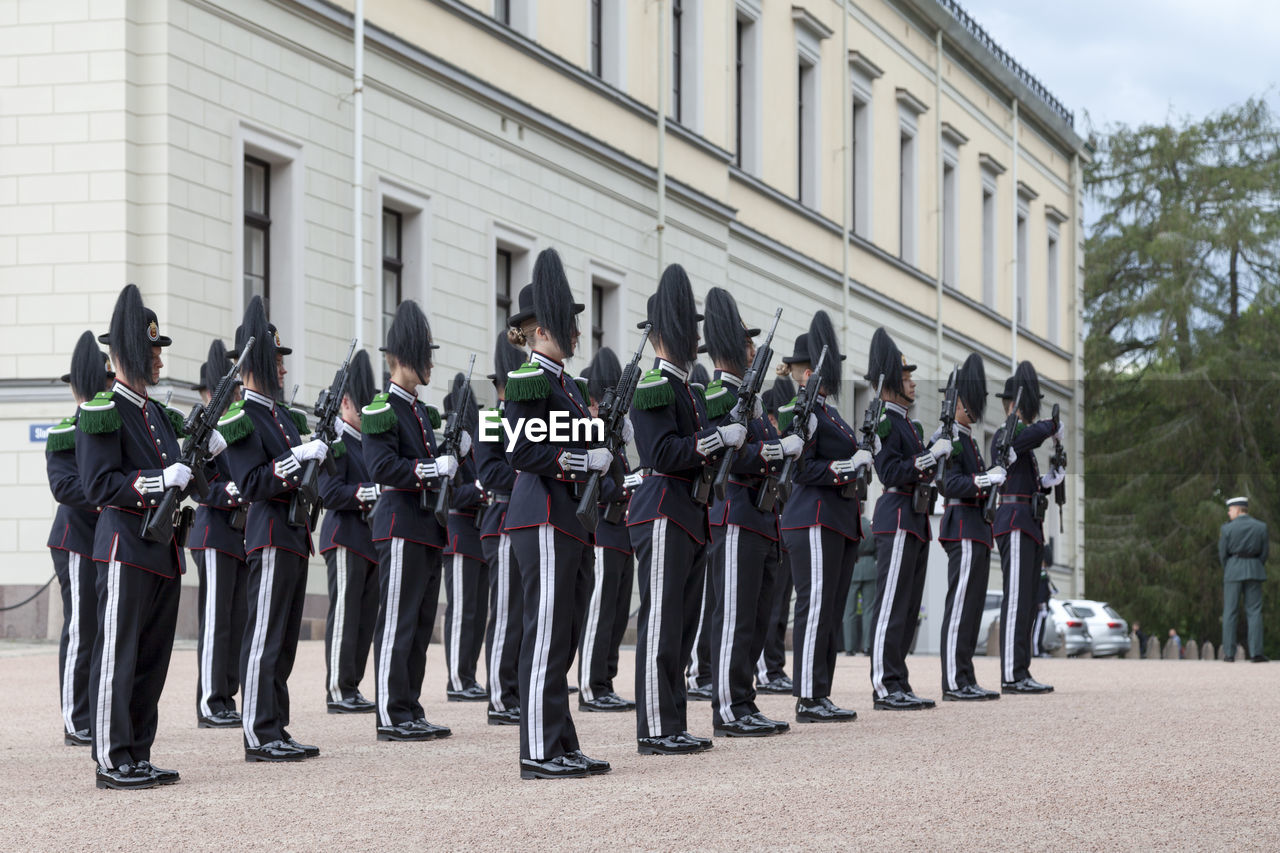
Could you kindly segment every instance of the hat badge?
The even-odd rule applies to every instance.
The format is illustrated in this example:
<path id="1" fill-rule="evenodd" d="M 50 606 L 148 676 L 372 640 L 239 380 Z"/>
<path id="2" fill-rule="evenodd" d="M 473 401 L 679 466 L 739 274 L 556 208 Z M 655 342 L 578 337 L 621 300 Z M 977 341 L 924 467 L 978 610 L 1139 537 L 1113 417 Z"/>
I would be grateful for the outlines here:
<path id="1" fill-rule="evenodd" d="M 274 343 L 276 347 L 280 347 L 281 343 L 278 331 L 274 331 Z"/>
<path id="2" fill-rule="evenodd" d="M 147 331 L 148 339 L 153 343 L 159 341 L 159 331 L 157 322 L 153 320 L 148 325 Z"/>

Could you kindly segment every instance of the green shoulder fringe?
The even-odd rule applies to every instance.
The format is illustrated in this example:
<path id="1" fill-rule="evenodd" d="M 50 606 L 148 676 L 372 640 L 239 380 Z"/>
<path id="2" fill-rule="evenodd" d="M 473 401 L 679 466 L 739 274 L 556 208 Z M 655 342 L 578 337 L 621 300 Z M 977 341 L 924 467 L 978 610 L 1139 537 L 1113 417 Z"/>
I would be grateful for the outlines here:
<path id="1" fill-rule="evenodd" d="M 244 400 L 233 403 L 219 420 L 218 425 L 218 431 L 229 444 L 237 443 L 244 439 L 254 431 L 254 425 L 244 408 Z"/>
<path id="2" fill-rule="evenodd" d="M 430 405 L 426 405 L 425 408 L 427 412 L 429 422 L 433 430 L 437 430 L 441 427 L 442 419 L 440 412 L 436 407 Z"/>
<path id="3" fill-rule="evenodd" d="M 586 405 L 591 405 L 592 401 L 589 391 L 588 380 L 582 377 L 575 377 L 575 381 L 578 387 Z"/>
<path id="4" fill-rule="evenodd" d="M 516 370 L 508 373 L 505 389 L 505 399 L 509 402 L 515 402 L 547 398 L 551 389 L 550 382 L 542 368 L 536 364 L 528 362 L 523 364 Z"/>
<path id="5" fill-rule="evenodd" d="M 889 435 L 892 429 L 890 420 L 886 410 L 882 415 L 880 420 L 876 428 L 876 435 L 882 440 L 886 439 Z"/>
<path id="6" fill-rule="evenodd" d="M 288 412 L 295 424 L 301 436 L 306 436 L 311 432 L 306 413 L 298 409 L 289 408 Z"/>
<path id="7" fill-rule="evenodd" d="M 727 414 L 732 408 L 737 398 L 736 394 L 723 384 L 722 380 L 716 378 L 706 387 L 705 400 L 708 418 L 717 419 Z"/>
<path id="8" fill-rule="evenodd" d="M 788 430 L 794 420 L 797 401 L 798 397 L 793 397 L 790 401 L 779 408 L 777 417 L 778 419 L 778 431 L 783 434 Z"/>
<path id="9" fill-rule="evenodd" d="M 667 377 L 663 376 L 659 368 L 653 368 L 645 373 L 638 384 L 633 401 L 633 406 L 644 410 L 660 408 L 669 405 L 674 401 L 675 395 Z"/>
<path id="10" fill-rule="evenodd" d="M 113 392 L 104 391 L 98 393 L 94 398 L 81 404 L 78 419 L 79 428 L 88 434 L 101 434 L 117 431 L 122 425 L 122 419 L 113 398 Z"/>
<path id="11" fill-rule="evenodd" d="M 361 411 L 361 431 L 365 434 L 379 434 L 387 431 L 395 426 L 397 417 L 389 401 L 389 394 L 385 392 L 376 395 L 368 406 L 363 407 Z"/>
<path id="12" fill-rule="evenodd" d="M 331 445 L 329 449 L 329 453 L 330 457 L 336 460 L 342 458 L 347 452 L 347 446 L 343 440 L 339 440 Z"/>
<path id="13" fill-rule="evenodd" d="M 64 418 L 57 426 L 50 428 L 47 437 L 47 449 L 51 452 L 60 452 L 75 449 L 75 433 L 76 417 Z"/>
<path id="14" fill-rule="evenodd" d="M 162 406 L 163 410 L 169 421 L 173 429 L 176 436 L 180 439 L 186 437 L 185 428 L 185 416 L 179 411 L 173 408 L 166 406 Z"/>
<path id="15" fill-rule="evenodd" d="M 911 423 L 920 441 L 924 443 L 924 435 L 923 428 L 922 424 L 918 421 L 913 420 Z"/>

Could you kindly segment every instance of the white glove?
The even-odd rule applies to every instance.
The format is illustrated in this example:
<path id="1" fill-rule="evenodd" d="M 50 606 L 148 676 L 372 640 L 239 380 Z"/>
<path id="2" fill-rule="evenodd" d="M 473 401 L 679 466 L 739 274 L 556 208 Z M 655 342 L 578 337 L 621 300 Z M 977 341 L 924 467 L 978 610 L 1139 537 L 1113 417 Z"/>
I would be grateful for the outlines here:
<path id="1" fill-rule="evenodd" d="M 634 442 L 635 433 L 633 425 L 629 417 L 625 417 L 623 421 L 622 430 L 622 436 L 624 444 L 630 444 Z"/>
<path id="2" fill-rule="evenodd" d="M 365 504 L 373 503 L 379 496 L 379 490 L 377 484 L 361 485 L 356 491 L 357 500 Z"/>
<path id="3" fill-rule="evenodd" d="M 1011 445 L 1007 451 L 1004 466 L 1007 468 L 1011 467 L 1017 461 L 1018 455 Z"/>
<path id="4" fill-rule="evenodd" d="M 609 470 L 614 458 L 612 452 L 605 448 L 591 448 L 586 453 L 588 470 L 597 471 L 603 474 Z"/>
<path id="5" fill-rule="evenodd" d="M 752 419 L 755 420 L 760 419 L 764 417 L 764 410 L 762 401 L 758 394 L 753 398 Z"/>
<path id="6" fill-rule="evenodd" d="M 1065 439 L 1066 425 L 1065 420 L 1060 418 L 1058 427 L 1053 436 L 1054 439 L 1061 441 Z"/>
<path id="7" fill-rule="evenodd" d="M 730 423 L 718 428 L 717 430 L 724 445 L 738 449 L 745 443 L 747 436 L 747 430 L 744 425 Z"/>
<path id="8" fill-rule="evenodd" d="M 816 414 L 811 414 L 808 421 L 807 428 L 807 435 L 812 436 L 816 433 L 818 426 L 818 420 Z"/>
<path id="9" fill-rule="evenodd" d="M 175 487 L 181 489 L 185 488 L 192 478 L 192 471 L 185 463 L 177 462 L 170 465 L 163 470 L 161 478 L 161 483 L 164 489 Z"/>
<path id="10" fill-rule="evenodd" d="M 951 438 L 940 438 L 932 443 L 929 451 L 936 459 L 941 460 L 951 454 L 953 446 Z"/>
<path id="11" fill-rule="evenodd" d="M 472 445 L 472 438 L 468 431 L 464 430 L 461 433 L 459 444 L 459 456 L 464 458 L 469 455 Z"/>
<path id="12" fill-rule="evenodd" d="M 458 471 L 458 462 L 456 457 L 449 455 L 444 455 L 435 458 L 435 472 L 437 477 L 444 478 L 450 478 Z"/>
<path id="13" fill-rule="evenodd" d="M 866 449 L 860 449 L 850 458 L 856 472 L 872 467 L 874 460 L 872 453 Z"/>
<path id="14" fill-rule="evenodd" d="M 940 423 L 935 429 L 929 440 L 931 443 L 935 442 L 942 437 L 943 429 L 942 425 Z M 957 440 L 959 436 L 958 426 L 953 422 L 951 425 L 950 433 L 949 437 L 953 440 Z"/>
<path id="15" fill-rule="evenodd" d="M 873 455 L 878 455 L 882 448 L 882 441 L 877 431 L 873 436 L 873 441 L 872 446 L 870 449 Z"/>
<path id="16" fill-rule="evenodd" d="M 804 441 L 797 435 L 792 434 L 782 437 L 780 441 L 782 449 L 784 455 L 793 458 L 797 458 L 802 454 L 804 446 Z"/>
<path id="17" fill-rule="evenodd" d="M 623 482 L 623 486 L 624 490 L 630 492 L 635 490 L 643 482 L 643 476 L 637 472 L 633 472 L 625 475 Z"/>
<path id="18" fill-rule="evenodd" d="M 1006 481 L 1007 473 L 1004 467 L 997 465 L 989 469 L 985 472 L 975 475 L 975 484 L 981 489 L 988 489 L 1002 484 Z"/>
<path id="19" fill-rule="evenodd" d="M 1065 469 L 1054 467 L 1049 473 L 1041 476 L 1040 481 L 1041 486 L 1045 488 L 1052 488 L 1062 483 L 1065 478 Z"/>
<path id="20" fill-rule="evenodd" d="M 222 453 L 227 447 L 227 443 L 219 431 L 215 430 L 211 432 L 208 444 L 211 457 L 216 457 Z"/>
<path id="21" fill-rule="evenodd" d="M 319 461 L 323 461 L 327 454 L 328 448 L 324 442 L 318 439 L 314 439 L 289 449 L 297 463 L 313 459 Z"/>

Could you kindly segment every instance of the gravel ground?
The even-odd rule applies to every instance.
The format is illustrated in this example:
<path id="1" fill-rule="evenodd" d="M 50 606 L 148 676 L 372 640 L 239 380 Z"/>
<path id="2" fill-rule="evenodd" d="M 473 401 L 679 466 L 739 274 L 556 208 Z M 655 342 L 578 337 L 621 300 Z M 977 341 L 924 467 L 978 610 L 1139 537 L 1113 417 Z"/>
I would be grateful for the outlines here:
<path id="1" fill-rule="evenodd" d="M 665 849 L 994 847 L 1003 848 L 1280 849 L 1280 826 L 1274 814 L 1280 789 L 1277 664 L 1047 659 L 1035 662 L 1034 675 L 1058 687 L 1053 696 L 1005 697 L 992 704 L 943 704 L 933 712 L 872 712 L 866 658 L 840 657 L 833 700 L 861 713 L 854 724 L 798 726 L 780 738 L 717 741 L 710 753 L 688 757 L 639 757 L 635 750 L 632 714 L 576 714 L 585 751 L 614 763 L 611 775 L 583 780 L 521 782 L 517 773 L 518 729 L 486 725 L 483 705 L 444 701 L 443 652 L 433 645 L 429 655 L 425 703 L 428 719 L 453 727 L 453 738 L 424 744 L 375 742 L 373 717 L 327 716 L 322 699 L 323 643 L 305 642 L 292 681 L 295 736 L 324 750 L 321 759 L 286 765 L 245 764 L 238 730 L 198 730 L 194 718 L 195 651 L 180 647 L 173 656 L 153 759 L 182 773 L 181 784 L 139 792 L 96 791 L 88 749 L 63 747 L 56 701 L 56 646 L 0 644 L 0 758 L 0 850 L 281 849 L 400 850 L 556 847 Z M 910 663 L 917 692 L 938 698 L 939 659 L 915 656 Z M 763 696 L 761 710 L 775 718 L 792 719 L 788 697 Z M 983 685 L 998 686 L 998 662 L 981 656 L 976 665 Z M 709 705 L 693 704 L 693 732 L 711 734 Z M 633 653 L 624 649 L 620 685 L 632 684 Z"/>

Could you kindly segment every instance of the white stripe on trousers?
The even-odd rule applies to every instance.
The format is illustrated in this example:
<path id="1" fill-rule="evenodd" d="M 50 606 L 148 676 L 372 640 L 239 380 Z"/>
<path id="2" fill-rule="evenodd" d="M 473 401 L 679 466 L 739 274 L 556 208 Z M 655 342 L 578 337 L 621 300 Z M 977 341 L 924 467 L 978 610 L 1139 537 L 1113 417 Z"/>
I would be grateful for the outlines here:
<path id="1" fill-rule="evenodd" d="M 595 699 L 591 686 L 591 674 L 601 610 L 602 589 L 604 576 L 604 549 L 600 546 L 594 546 L 594 585 L 588 605 L 587 617 L 580 656 L 579 691 L 584 700 L 591 701 Z"/>
<path id="2" fill-rule="evenodd" d="M 77 552 L 68 552 L 68 569 L 71 604 L 70 624 L 68 626 L 68 645 L 64 667 L 62 689 L 62 708 L 65 731 L 70 732 L 77 731 L 74 722 L 75 684 L 74 672 L 77 662 L 80 637 L 80 588 L 79 569 L 81 557 Z"/>
<path id="3" fill-rule="evenodd" d="M 242 724 L 247 744 L 254 749 L 260 746 L 255 727 L 261 686 L 261 660 L 264 650 L 269 619 L 277 549 L 273 547 L 263 549 L 257 604 L 257 610 L 242 694 L 244 705 L 242 712 Z M 274 684 L 267 687 L 274 692 Z"/>
<path id="4" fill-rule="evenodd" d="M 1019 581 L 1021 557 L 1021 534 L 1015 529 L 1009 535 L 1010 566 L 1009 571 L 1009 596 L 1004 605 L 1010 624 L 1001 626 L 1004 651 L 1003 670 L 1003 682 L 1010 683 L 1014 681 L 1014 655 L 1019 603 Z"/>
<path id="5" fill-rule="evenodd" d="M 530 682 L 528 736 L 531 759 L 536 760 L 546 760 L 546 751 L 544 725 L 546 680 L 550 645 L 552 640 L 554 609 L 553 595 L 555 579 L 555 555 L 554 528 L 548 524 L 538 526 L 540 561 L 540 580 L 536 628 Z"/>
<path id="6" fill-rule="evenodd" d="M 693 642 L 688 668 L 687 685 L 689 689 L 698 688 L 698 679 L 702 674 L 702 667 L 706 662 L 699 658 L 701 635 L 708 626 L 704 625 L 707 609 L 708 584 L 704 581 L 701 602 L 699 609 L 698 624 Z"/>
<path id="7" fill-rule="evenodd" d="M 393 656 L 393 650 L 399 611 L 404 547 L 406 539 L 392 537 L 390 549 L 390 561 L 386 594 L 383 602 L 384 620 L 383 633 L 377 668 L 377 704 L 379 723 L 384 726 L 390 726 L 394 724 L 389 715 L 389 670 Z"/>
<path id="8" fill-rule="evenodd" d="M 340 667 L 342 639 L 345 627 L 345 599 L 348 587 L 348 556 L 346 548 L 338 547 L 335 551 L 334 563 L 336 584 L 333 623 L 330 634 L 331 638 L 329 667 L 330 671 L 328 689 L 330 701 L 339 702 L 343 700 L 340 684 Z"/>
<path id="9" fill-rule="evenodd" d="M 730 668 L 738 617 L 738 566 L 740 527 L 729 523 L 726 527 L 726 538 L 723 548 L 723 617 L 721 623 L 721 641 L 719 645 L 719 661 L 715 671 L 716 686 L 721 720 L 728 723 L 735 719 L 732 707 L 732 694 L 730 680 Z"/>
<path id="10" fill-rule="evenodd" d="M 956 654 L 958 646 L 958 633 L 971 570 L 972 558 L 972 541 L 961 540 L 961 558 L 958 583 L 952 603 L 949 623 L 946 627 L 948 653 L 946 663 L 947 685 L 952 690 L 958 690 Z"/>
<path id="11" fill-rule="evenodd" d="M 455 552 L 450 567 L 450 582 L 452 597 L 449 652 L 447 661 L 451 688 L 457 692 L 463 689 L 460 673 L 460 646 L 464 604 L 463 579 L 463 555 Z"/>
<path id="12" fill-rule="evenodd" d="M 814 676 L 813 672 L 823 590 L 823 549 L 820 526 L 814 525 L 809 530 L 810 583 L 808 612 L 801 654 L 800 681 L 800 697 L 808 699 L 814 698 Z"/>
<path id="13" fill-rule="evenodd" d="M 650 610 L 647 628 L 645 665 L 645 699 L 650 737 L 662 736 L 659 694 L 658 658 L 662 625 L 662 591 L 664 586 L 666 537 L 668 520 L 664 517 L 652 522 L 650 550 L 650 579 L 649 588 Z"/>
<path id="14" fill-rule="evenodd" d="M 884 685 L 884 647 L 887 630 L 890 619 L 902 561 L 906 532 L 900 528 L 895 534 L 892 547 L 889 570 L 885 582 L 886 587 L 874 629 L 872 652 L 872 679 L 874 692 L 877 697 L 884 697 L 888 692 Z"/>
<path id="15" fill-rule="evenodd" d="M 116 646 L 118 638 L 118 622 L 120 563 L 115 560 L 117 543 L 113 543 L 110 559 L 107 564 L 106 598 L 103 623 L 100 627 L 103 635 L 102 661 L 99 667 L 98 706 L 93 735 L 97 742 L 98 763 L 106 769 L 114 769 L 110 755 L 112 710 L 114 686 Z"/>
<path id="16" fill-rule="evenodd" d="M 205 605 L 203 615 L 203 624 L 200 661 L 199 660 L 201 689 L 199 712 L 206 717 L 213 715 L 209 702 L 213 691 L 212 682 L 212 666 L 214 642 L 214 628 L 216 620 L 217 570 L 217 552 L 212 548 L 205 548 L 203 554 L 204 559 Z"/>
<path id="17" fill-rule="evenodd" d="M 505 642 L 508 618 L 509 596 L 509 579 L 511 542 L 509 534 L 500 534 L 498 549 L 498 574 L 496 596 L 493 604 L 494 620 L 494 630 L 488 670 L 489 690 L 490 703 L 495 711 L 504 711 L 499 673 Z"/>
<path id="18" fill-rule="evenodd" d="M 1033 656 L 1039 655 L 1043 652 L 1041 638 L 1042 632 L 1046 617 L 1047 610 L 1038 610 L 1034 621 L 1031 640 L 1031 652 Z"/>

